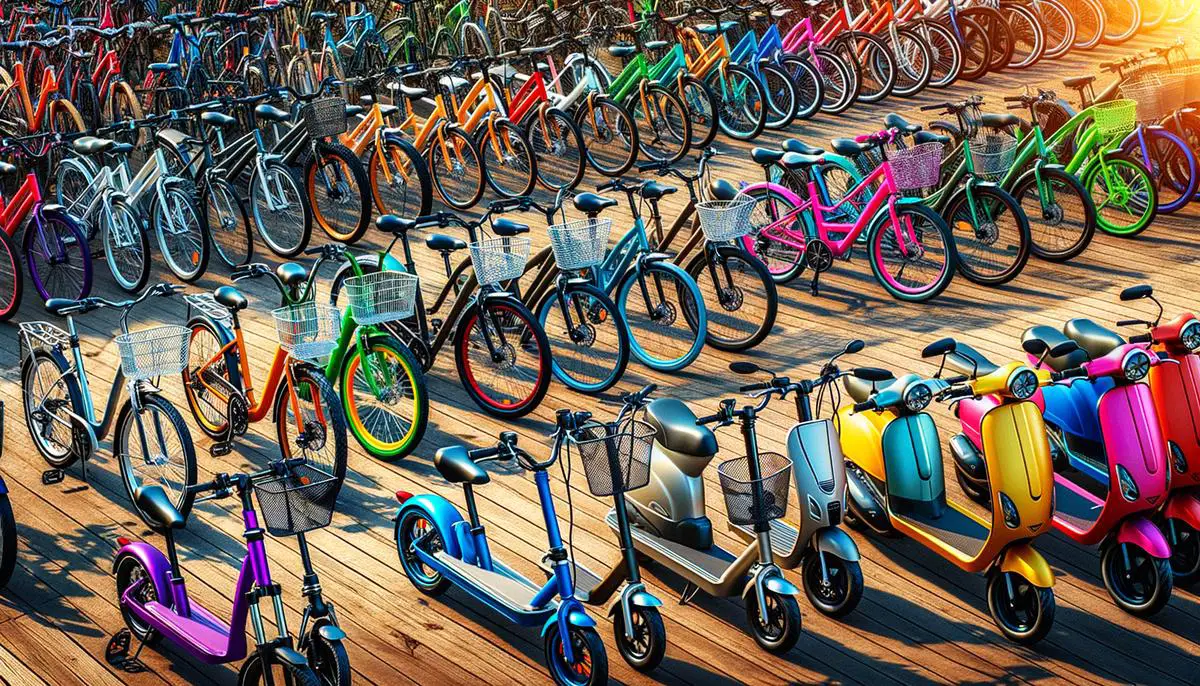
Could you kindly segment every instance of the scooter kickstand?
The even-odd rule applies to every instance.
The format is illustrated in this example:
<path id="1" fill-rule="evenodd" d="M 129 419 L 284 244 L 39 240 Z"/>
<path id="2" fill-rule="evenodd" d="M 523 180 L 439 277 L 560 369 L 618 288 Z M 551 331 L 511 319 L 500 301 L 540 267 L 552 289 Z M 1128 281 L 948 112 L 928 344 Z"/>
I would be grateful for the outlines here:
<path id="1" fill-rule="evenodd" d="M 132 632 L 127 628 L 121 630 L 115 634 L 106 647 L 105 656 L 106 660 L 110 665 L 127 673 L 133 674 L 147 671 L 146 666 L 140 662 L 139 656 L 145 644 L 145 640 L 140 640 L 138 645 L 132 656 L 129 655 L 129 649 L 132 642 Z"/>
<path id="2" fill-rule="evenodd" d="M 689 604 L 699 591 L 699 587 L 689 582 L 686 582 L 678 603 L 680 605 L 685 605 Z"/>

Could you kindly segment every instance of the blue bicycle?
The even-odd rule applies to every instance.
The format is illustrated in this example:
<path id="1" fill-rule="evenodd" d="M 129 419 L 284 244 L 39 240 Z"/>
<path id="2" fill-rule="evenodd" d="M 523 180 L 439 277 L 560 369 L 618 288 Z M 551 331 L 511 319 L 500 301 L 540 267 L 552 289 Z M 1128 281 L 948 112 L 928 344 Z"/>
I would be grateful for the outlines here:
<path id="1" fill-rule="evenodd" d="M 501 432 L 497 446 L 471 450 L 459 445 L 438 449 L 433 464 L 446 480 L 463 486 L 468 518 L 440 495 L 397 492 L 400 507 L 395 517 L 395 537 L 401 564 L 411 583 L 424 594 L 437 597 L 454 584 L 508 620 L 524 627 L 540 626 L 547 666 L 555 684 L 578 686 L 607 683 L 608 667 L 606 651 L 593 620 L 575 595 L 571 564 L 574 554 L 562 542 L 547 470 L 557 461 L 566 438 L 589 425 L 590 413 L 559 410 L 556 414 L 556 430 L 549 459 L 539 462 L 518 446 L 516 432 Z M 489 461 L 513 461 L 534 474 L 550 547 L 544 562 L 552 568 L 549 580 L 539 585 L 493 558 L 477 510 L 473 487 L 489 483 L 490 477 L 480 464 Z"/>

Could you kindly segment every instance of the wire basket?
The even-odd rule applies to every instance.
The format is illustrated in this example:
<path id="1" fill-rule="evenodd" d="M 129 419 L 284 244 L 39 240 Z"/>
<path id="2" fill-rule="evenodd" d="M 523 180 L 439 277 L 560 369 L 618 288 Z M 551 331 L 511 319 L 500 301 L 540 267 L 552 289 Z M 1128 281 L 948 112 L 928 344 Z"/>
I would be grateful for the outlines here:
<path id="1" fill-rule="evenodd" d="M 791 460 L 778 453 L 761 451 L 758 456 L 761 478 L 757 482 L 750 477 L 749 457 L 740 457 L 724 461 L 718 465 L 718 473 L 728 512 L 730 523 L 736 525 L 753 525 L 762 524 L 784 517 L 787 507 L 791 468 Z M 755 494 L 761 484 L 761 507 L 757 506 Z"/>
<path id="2" fill-rule="evenodd" d="M 346 101 L 339 97 L 328 97 L 316 99 L 303 105 L 300 110 L 300 118 L 306 127 L 309 134 L 314 137 L 326 137 L 335 136 L 345 133 L 347 129 Z"/>
<path id="3" fill-rule="evenodd" d="M 530 242 L 528 238 L 520 237 L 506 237 L 478 241 L 469 245 L 473 267 L 478 281 L 482 285 L 492 285 L 518 278 L 523 274 L 530 250 Z"/>
<path id="4" fill-rule="evenodd" d="M 1180 75 L 1168 74 L 1152 74 L 1131 82 L 1123 82 L 1121 86 L 1121 95 L 1136 102 L 1136 120 L 1143 122 L 1156 122 L 1167 116 L 1176 109 L 1186 104 L 1186 78 Z"/>
<path id="5" fill-rule="evenodd" d="M 176 325 L 163 325 L 139 331 L 120 334 L 115 339 L 120 354 L 122 371 L 127 378 L 135 380 L 150 379 L 166 375 L 179 374 L 185 367 L 188 360 L 188 346 L 190 331 L 187 327 Z"/>
<path id="6" fill-rule="evenodd" d="M 393 271 L 382 271 L 346 279 L 345 287 L 350 307 L 355 321 L 362 326 L 400 320 L 410 317 L 415 310 L 418 277 L 410 273 Z"/>
<path id="7" fill-rule="evenodd" d="M 927 142 L 892 152 L 889 161 L 894 182 L 898 189 L 903 191 L 924 189 L 938 185 L 940 178 L 940 167 L 943 151 L 943 144 L 936 142 Z"/>
<path id="8" fill-rule="evenodd" d="M 746 235 L 751 231 L 750 218 L 756 202 L 745 194 L 740 194 L 732 200 L 709 200 L 696 202 L 696 210 L 702 230 L 708 240 L 715 242 L 731 241 Z"/>
<path id="9" fill-rule="evenodd" d="M 571 435 L 570 443 L 580 455 L 590 490 L 594 496 L 608 496 L 644 487 L 649 483 L 649 468 L 655 429 L 647 423 L 636 419 L 620 423 L 592 424 Z"/>
<path id="10" fill-rule="evenodd" d="M 976 135 L 970 139 L 970 152 L 974 170 L 981 177 L 990 181 L 998 181 L 1011 169 L 1015 155 L 1018 140 L 1012 136 L 989 133 Z"/>
<path id="11" fill-rule="evenodd" d="M 275 323 L 278 341 L 281 347 L 295 357 L 304 360 L 315 361 L 328 357 L 337 346 L 340 333 L 341 316 L 337 308 L 312 302 L 306 302 L 278 308 L 272 312 Z"/>
<path id="12" fill-rule="evenodd" d="M 1186 93 L 1194 96 L 1200 93 L 1200 59 L 1187 59 L 1172 63 L 1171 68 L 1172 73 L 1181 77 L 1184 79 L 1184 89 Z"/>
<path id="13" fill-rule="evenodd" d="M 325 527 L 330 524 L 342 481 L 325 471 L 303 463 L 289 470 L 288 474 L 261 481 L 254 482 L 254 489 L 258 499 L 261 522 L 272 536 L 289 536 Z"/>
<path id="14" fill-rule="evenodd" d="M 548 226 L 548 232 L 551 246 L 558 268 L 564 271 L 585 269 L 601 263 L 605 256 L 612 226 L 612 219 L 584 219 Z"/>
<path id="15" fill-rule="evenodd" d="M 1100 135 L 1107 139 L 1122 137 L 1132 131 L 1136 122 L 1137 104 L 1136 100 L 1122 99 L 1094 105 L 1090 108 L 1095 128 Z"/>

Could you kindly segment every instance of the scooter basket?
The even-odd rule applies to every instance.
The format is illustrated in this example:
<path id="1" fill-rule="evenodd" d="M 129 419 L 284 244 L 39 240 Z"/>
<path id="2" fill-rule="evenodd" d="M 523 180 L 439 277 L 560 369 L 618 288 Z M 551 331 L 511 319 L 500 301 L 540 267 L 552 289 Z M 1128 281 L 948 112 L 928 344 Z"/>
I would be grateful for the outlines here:
<path id="1" fill-rule="evenodd" d="M 345 133 L 347 129 L 346 101 L 339 97 L 318 98 L 304 105 L 300 108 L 300 118 L 311 136 L 319 138 L 335 136 Z"/>
<path id="2" fill-rule="evenodd" d="M 528 238 L 515 238 L 506 237 L 485 240 L 469 244 L 473 267 L 478 281 L 481 285 L 494 285 L 520 277 L 524 272 L 530 249 L 530 242 Z"/>
<path id="3" fill-rule="evenodd" d="M 253 483 L 262 523 L 272 536 L 289 536 L 325 527 L 330 524 L 341 486 L 342 480 L 325 471 L 306 464 L 290 468 L 288 474 Z"/>
<path id="4" fill-rule="evenodd" d="M 278 341 L 281 347 L 297 358 L 308 361 L 316 361 L 328 357 L 337 346 L 341 325 L 340 312 L 335 308 L 310 302 L 305 302 L 279 308 L 273 311 Z"/>
<path id="5" fill-rule="evenodd" d="M 980 134 L 970 139 L 970 152 L 974 170 L 981 177 L 989 181 L 998 181 L 1009 171 L 1012 166 L 1017 145 L 1017 139 L 1007 135 L 990 134 Z"/>
<path id="6" fill-rule="evenodd" d="M 415 309 L 418 277 L 410 273 L 393 271 L 381 271 L 347 279 L 346 284 L 346 291 L 353 316 L 356 322 L 361 325 L 369 325 L 405 319 L 412 315 Z"/>
<path id="7" fill-rule="evenodd" d="M 1091 107 L 1094 125 L 1098 133 L 1103 137 L 1109 140 L 1122 137 L 1132 131 L 1136 123 L 1137 102 L 1129 99 L 1122 99 L 1096 104 Z"/>
<path id="8" fill-rule="evenodd" d="M 940 170 L 943 151 L 943 144 L 936 142 L 928 142 L 893 151 L 888 159 L 892 172 L 893 179 L 898 190 L 918 190 L 938 185 L 940 178 Z"/>
<path id="9" fill-rule="evenodd" d="M 548 226 L 548 232 L 551 246 L 558 269 L 565 271 L 585 269 L 600 264 L 604 259 L 612 227 L 612 219 L 584 219 Z"/>
<path id="10" fill-rule="evenodd" d="M 599 498 L 644 487 L 649 483 L 649 467 L 655 431 L 651 425 L 638 420 L 632 420 L 621 423 L 590 424 L 570 436 L 570 443 L 580 456 L 591 493 Z"/>
<path id="11" fill-rule="evenodd" d="M 127 378 L 134 380 L 148 379 L 181 373 L 187 363 L 190 331 L 187 327 L 175 325 L 163 325 L 135 332 L 119 334 L 115 339 L 120 354 L 122 371 Z"/>
<path id="12" fill-rule="evenodd" d="M 758 456 L 761 478 L 757 481 L 752 479 L 748 457 L 733 458 L 718 464 L 718 472 L 731 524 L 749 526 L 766 523 L 783 517 L 787 508 L 791 468 L 791 461 L 781 454 L 772 452 L 760 452 Z M 756 493 L 761 485 L 761 507 L 756 504 Z"/>
<path id="13" fill-rule="evenodd" d="M 730 241 L 746 235 L 751 231 L 750 218 L 756 204 L 753 199 L 745 195 L 740 195 L 731 200 L 709 200 L 696 202 L 696 210 L 702 231 L 709 241 L 718 242 Z"/>

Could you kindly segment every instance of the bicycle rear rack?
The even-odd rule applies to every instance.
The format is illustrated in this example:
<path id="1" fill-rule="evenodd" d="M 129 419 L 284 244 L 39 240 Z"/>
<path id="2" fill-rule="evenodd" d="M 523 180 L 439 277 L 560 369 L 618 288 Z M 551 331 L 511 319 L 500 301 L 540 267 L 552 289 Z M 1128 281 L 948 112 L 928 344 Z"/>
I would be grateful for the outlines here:
<path id="1" fill-rule="evenodd" d="M 33 353 L 35 349 L 48 350 L 62 350 L 70 345 L 70 335 L 63 329 L 49 322 L 41 321 L 18 323 L 21 346 L 20 355 L 22 360 Z"/>
<path id="2" fill-rule="evenodd" d="M 209 293 L 202 293 L 198 294 L 192 294 L 183 296 L 184 301 L 188 304 L 190 309 L 193 308 L 202 314 L 221 322 L 226 323 L 232 323 L 232 316 L 226 308 L 215 301 L 214 297 Z"/>

